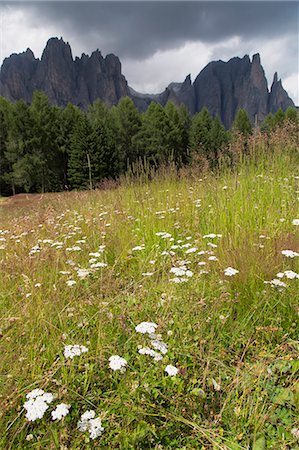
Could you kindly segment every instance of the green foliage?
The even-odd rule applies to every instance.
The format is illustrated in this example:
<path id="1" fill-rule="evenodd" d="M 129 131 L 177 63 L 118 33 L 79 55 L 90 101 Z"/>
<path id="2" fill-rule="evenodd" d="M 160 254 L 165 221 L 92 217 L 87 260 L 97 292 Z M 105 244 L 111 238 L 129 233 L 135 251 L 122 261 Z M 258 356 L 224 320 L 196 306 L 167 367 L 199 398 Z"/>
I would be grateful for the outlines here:
<path id="1" fill-rule="evenodd" d="M 248 115 L 246 111 L 244 109 L 240 109 L 237 113 L 232 126 L 232 130 L 237 133 L 239 133 L 246 137 L 247 137 L 252 134 L 253 128 Z"/>
<path id="2" fill-rule="evenodd" d="M 132 100 L 128 97 L 122 97 L 117 106 L 112 108 L 112 115 L 115 121 L 116 133 L 116 143 L 122 162 L 122 171 L 130 168 L 138 159 L 141 155 L 138 154 L 136 147 L 134 144 L 134 138 L 141 128 L 141 120 L 140 115 Z"/>
<path id="3" fill-rule="evenodd" d="M 224 128 L 219 118 L 217 117 L 213 119 L 206 107 L 193 117 L 190 133 L 190 148 L 193 153 L 208 160 L 211 167 L 215 166 L 220 155 L 227 150 L 228 138 L 228 134 Z"/>
<path id="4" fill-rule="evenodd" d="M 271 113 L 267 115 L 261 125 L 261 129 L 263 132 L 270 133 L 276 129 L 281 128 L 286 125 L 287 122 L 294 124 L 298 126 L 299 122 L 299 116 L 296 108 L 289 107 L 285 112 L 280 108 L 275 114 Z"/>
<path id="5" fill-rule="evenodd" d="M 92 130 L 86 116 L 82 115 L 79 120 L 76 121 L 76 126 L 73 132 L 70 144 L 68 163 L 68 181 L 71 188 L 76 190 L 85 189 L 90 186 L 91 174 L 90 164 L 89 166 L 91 152 L 92 134 Z"/>
<path id="6" fill-rule="evenodd" d="M 246 111 L 240 110 L 235 119 L 231 132 L 225 130 L 219 118 L 213 118 L 206 108 L 191 118 L 185 106 L 176 106 L 171 101 L 164 107 L 153 101 L 142 115 L 129 97 L 122 98 L 118 105 L 110 109 L 99 99 L 85 112 L 70 104 L 63 108 L 50 105 L 47 97 L 43 92 L 35 91 L 30 106 L 21 101 L 12 103 L 0 97 L 0 195 L 7 195 L 23 192 L 35 192 L 58 191 L 73 189 L 96 188 L 103 180 L 111 179 L 115 180 L 125 173 L 155 172 L 161 165 L 166 166 L 173 163 L 178 170 L 197 160 L 203 167 L 218 168 L 227 159 L 234 165 L 234 155 L 247 152 L 252 130 Z M 268 114 L 260 129 L 268 134 L 289 124 L 298 126 L 298 114 L 295 109 L 289 108 L 286 112 L 280 110 L 274 115 Z"/>
<path id="7" fill-rule="evenodd" d="M 144 156 L 148 160 L 150 164 L 158 166 L 159 164 L 166 163 L 174 159 L 173 137 L 172 132 L 171 122 L 163 107 L 159 104 L 152 101 L 146 112 L 142 116 L 142 124 L 140 130 L 135 136 L 133 140 L 139 154 Z"/>

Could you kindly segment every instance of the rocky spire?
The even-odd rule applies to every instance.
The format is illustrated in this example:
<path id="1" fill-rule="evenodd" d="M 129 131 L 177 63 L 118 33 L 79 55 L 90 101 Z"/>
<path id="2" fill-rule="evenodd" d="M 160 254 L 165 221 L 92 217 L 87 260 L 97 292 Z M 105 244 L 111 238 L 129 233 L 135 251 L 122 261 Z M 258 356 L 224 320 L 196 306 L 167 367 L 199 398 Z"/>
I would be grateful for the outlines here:
<path id="1" fill-rule="evenodd" d="M 281 79 L 278 78 L 278 76 L 277 72 L 275 72 L 272 85 L 271 88 L 268 98 L 268 111 L 272 113 L 274 113 L 280 108 L 284 110 L 288 108 L 289 107 L 295 107 L 294 103 L 290 97 L 289 97 L 287 92 L 284 89 L 282 85 Z"/>

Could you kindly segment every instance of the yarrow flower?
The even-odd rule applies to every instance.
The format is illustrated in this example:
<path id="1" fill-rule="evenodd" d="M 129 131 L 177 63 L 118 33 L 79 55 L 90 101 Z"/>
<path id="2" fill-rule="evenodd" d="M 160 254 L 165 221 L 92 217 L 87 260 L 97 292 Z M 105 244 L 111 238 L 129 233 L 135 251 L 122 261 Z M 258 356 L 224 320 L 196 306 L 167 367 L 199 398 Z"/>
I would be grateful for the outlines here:
<path id="1" fill-rule="evenodd" d="M 87 278 L 90 273 L 91 272 L 87 269 L 83 269 L 79 268 L 78 270 L 77 268 L 77 274 L 80 279 L 83 279 Z"/>
<path id="2" fill-rule="evenodd" d="M 287 257 L 293 258 L 299 256 L 299 253 L 296 252 L 291 250 L 283 250 L 281 251 L 282 255 L 283 255 Z"/>
<path id="3" fill-rule="evenodd" d="M 80 431 L 89 431 L 90 435 L 92 434 L 93 435 L 92 439 L 93 439 L 101 435 L 101 432 L 104 430 L 102 426 L 100 418 L 94 419 L 96 413 L 92 410 L 89 411 L 87 411 L 81 416 L 81 420 L 78 423 L 78 427 Z M 95 428 L 97 428 L 97 433 L 95 433 Z"/>
<path id="4" fill-rule="evenodd" d="M 121 373 L 125 372 L 127 364 L 127 360 L 117 355 L 112 355 L 109 359 L 109 366 L 113 371 L 117 371 L 118 369 Z"/>
<path id="5" fill-rule="evenodd" d="M 263 282 L 266 284 L 270 284 L 272 287 L 283 288 L 287 287 L 287 285 L 279 279 L 274 279 L 269 282 L 267 281 Z"/>
<path id="6" fill-rule="evenodd" d="M 64 349 L 64 354 L 65 358 L 69 358 L 72 359 L 76 356 L 80 356 L 83 352 L 84 353 L 88 352 L 88 348 L 82 345 L 66 345 Z"/>
<path id="7" fill-rule="evenodd" d="M 237 274 L 238 273 L 240 272 L 238 270 L 231 267 L 229 267 L 224 270 L 224 275 L 227 276 L 233 276 Z"/>
<path id="8" fill-rule="evenodd" d="M 299 274 L 298 274 L 295 272 L 291 270 L 285 270 L 287 271 L 277 273 L 277 277 L 280 278 L 286 277 L 286 278 L 290 279 L 294 279 L 299 278 Z"/>
<path id="9" fill-rule="evenodd" d="M 164 342 L 157 339 L 153 339 L 151 340 L 151 344 L 154 348 L 154 349 L 159 351 L 163 354 L 166 354 L 168 350 L 168 348 L 166 344 Z"/>
<path id="10" fill-rule="evenodd" d="M 44 414 L 49 407 L 49 404 L 53 401 L 54 397 L 52 393 L 46 393 L 41 389 L 35 389 L 25 396 L 29 400 L 23 404 L 26 411 L 26 418 L 30 421 L 34 421 L 42 418 Z"/>
<path id="11" fill-rule="evenodd" d="M 176 276 L 172 279 L 170 279 L 171 282 L 178 283 L 182 283 L 188 281 L 188 278 L 190 278 L 193 276 L 193 272 L 190 270 L 188 270 L 185 264 L 183 264 L 178 267 L 173 267 L 170 269 L 170 273 L 172 273 Z"/>
<path id="12" fill-rule="evenodd" d="M 104 430 L 103 426 L 102 428 L 102 423 L 100 418 L 94 418 L 95 416 L 95 411 L 91 410 L 89 410 L 84 413 L 81 417 L 80 421 L 78 423 L 78 427 L 80 431 L 88 431 L 91 439 L 95 439 L 100 436 Z"/>
<path id="13" fill-rule="evenodd" d="M 299 226 L 299 219 L 294 219 L 292 222 L 293 225 L 298 226 Z"/>
<path id="14" fill-rule="evenodd" d="M 158 325 L 156 323 L 150 322 L 143 322 L 141 323 L 135 327 L 135 331 L 139 333 L 146 334 L 154 334 L 156 329 Z"/>
<path id="15" fill-rule="evenodd" d="M 55 420 L 60 420 L 64 417 L 69 413 L 70 405 L 64 403 L 60 403 L 62 404 L 57 405 L 55 411 L 54 409 L 51 413 L 53 422 Z"/>
<path id="16" fill-rule="evenodd" d="M 167 365 L 165 369 L 165 372 L 170 376 L 176 376 L 178 374 L 179 370 L 179 369 L 172 365 Z"/>
<path id="17" fill-rule="evenodd" d="M 143 355 L 148 355 L 154 358 L 155 361 L 159 361 L 163 359 L 163 356 L 159 353 L 153 350 L 148 347 L 144 347 L 139 349 L 138 352 Z"/>

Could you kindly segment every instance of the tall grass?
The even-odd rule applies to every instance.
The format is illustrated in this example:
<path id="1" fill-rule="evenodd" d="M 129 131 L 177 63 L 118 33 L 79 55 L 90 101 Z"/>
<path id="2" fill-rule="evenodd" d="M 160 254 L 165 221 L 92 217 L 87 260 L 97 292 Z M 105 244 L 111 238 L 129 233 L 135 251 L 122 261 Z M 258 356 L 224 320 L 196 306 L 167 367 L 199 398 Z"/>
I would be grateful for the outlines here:
<path id="1" fill-rule="evenodd" d="M 90 449 L 94 448 L 129 449 L 298 449 L 299 408 L 298 365 L 298 279 L 281 279 L 288 287 L 278 289 L 266 283 L 287 269 L 298 273 L 298 258 L 286 258 L 281 253 L 285 248 L 299 253 L 299 235 L 293 222 L 298 216 L 298 150 L 294 133 L 281 131 L 266 141 L 260 136 L 254 136 L 245 156 L 238 147 L 230 149 L 234 157 L 213 172 L 196 165 L 178 171 L 170 168 L 149 172 L 149 168 L 129 176 L 113 189 L 45 195 L 14 206 L 8 199 L 0 207 L 0 260 L 1 368 L 0 449 Z M 54 404 L 63 402 L 71 405 L 70 413 L 61 421 L 53 423 L 49 410 L 40 421 L 28 422 L 23 407 L 26 394 L 35 388 L 40 388 L 57 396 Z M 142 321 L 153 321 L 169 350 L 160 362 L 138 353 L 138 346 L 149 346 L 149 339 L 135 332 L 135 326 Z M 94 441 L 76 427 L 81 414 L 91 408 L 101 417 L 104 428 L 103 435 Z M 90 268 L 90 252 L 96 252 L 101 244 L 106 246 L 100 260 L 108 265 L 91 273 L 86 279 L 79 279 L 76 268 Z M 187 282 L 177 284 L 170 281 L 173 276 L 169 271 L 183 260 L 193 273 Z M 70 360 L 65 359 L 63 351 L 66 344 L 81 344 L 89 347 L 89 352 Z M 120 355 L 128 361 L 126 373 L 112 372 L 108 362 L 110 355 Z M 168 376 L 164 370 L 167 364 L 175 365 L 180 371 L 175 377 Z M 229 266 L 240 272 L 228 278 L 223 272 Z M 221 234 L 219 238 L 203 238 L 210 233 Z M 40 245 L 40 252 L 29 254 L 36 244 Z M 65 283 L 71 278 L 77 282 L 72 288 Z M 172 237 L 162 238 L 158 232 L 168 232 Z M 82 251 L 66 250 L 79 245 Z M 194 254 L 185 252 L 194 247 Z"/>

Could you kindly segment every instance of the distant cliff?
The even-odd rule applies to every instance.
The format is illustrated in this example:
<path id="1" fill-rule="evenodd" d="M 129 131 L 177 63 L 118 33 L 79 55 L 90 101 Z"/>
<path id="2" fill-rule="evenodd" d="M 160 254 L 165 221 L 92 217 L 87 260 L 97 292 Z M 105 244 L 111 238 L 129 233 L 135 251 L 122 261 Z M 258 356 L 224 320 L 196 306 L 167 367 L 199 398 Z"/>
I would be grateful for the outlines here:
<path id="1" fill-rule="evenodd" d="M 199 112 L 205 105 L 213 115 L 219 115 L 226 127 L 230 126 L 238 109 L 246 109 L 252 121 L 256 120 L 260 121 L 269 113 L 295 105 L 283 88 L 281 82 L 275 72 L 273 83 L 269 93 L 266 79 L 259 55 L 254 55 L 251 61 L 248 55 L 241 58 L 233 58 L 227 62 L 219 61 L 209 63 L 198 75 L 193 84 L 189 74 L 183 83 L 171 83 L 161 94 L 139 94 L 129 87 L 127 81 L 121 71 L 121 64 L 117 56 L 110 54 L 104 58 L 98 49 L 89 56 L 84 54 L 79 58 L 73 59 L 70 45 L 61 39 L 50 38 L 44 50 L 41 59 L 35 58 L 33 53 L 30 49 L 20 54 L 13 54 L 4 60 L 0 73 L 0 95 L 5 97 L 12 101 L 22 99 L 29 103 L 35 90 L 42 90 L 48 95 L 50 102 L 59 106 L 64 106 L 70 102 L 84 109 L 98 97 L 110 106 L 117 104 L 120 98 L 124 96 L 130 96 L 140 110 L 145 110 L 151 101 L 156 101 L 164 105 L 170 100 L 177 104 L 185 104 L 191 113 Z"/>

